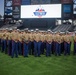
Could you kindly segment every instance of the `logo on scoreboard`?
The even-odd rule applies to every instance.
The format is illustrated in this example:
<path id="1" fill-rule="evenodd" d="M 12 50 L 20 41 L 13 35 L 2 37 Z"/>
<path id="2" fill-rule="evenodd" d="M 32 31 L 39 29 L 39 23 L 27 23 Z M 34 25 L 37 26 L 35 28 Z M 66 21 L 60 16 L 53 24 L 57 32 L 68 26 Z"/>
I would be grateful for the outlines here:
<path id="1" fill-rule="evenodd" d="M 34 15 L 39 17 L 40 18 L 43 16 L 45 16 L 47 12 L 43 9 L 41 8 L 40 10 L 39 8 L 35 10 Z"/>

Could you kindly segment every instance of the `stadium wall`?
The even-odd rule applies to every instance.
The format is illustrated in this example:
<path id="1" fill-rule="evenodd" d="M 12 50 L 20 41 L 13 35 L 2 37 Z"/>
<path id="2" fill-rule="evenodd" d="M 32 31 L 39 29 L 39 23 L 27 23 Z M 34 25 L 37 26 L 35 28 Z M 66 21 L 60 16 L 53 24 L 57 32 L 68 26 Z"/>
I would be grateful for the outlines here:
<path id="1" fill-rule="evenodd" d="M 55 26 L 55 21 L 57 20 L 53 19 L 24 19 L 23 24 L 24 27 L 29 28 L 45 28 L 45 29 Z"/>

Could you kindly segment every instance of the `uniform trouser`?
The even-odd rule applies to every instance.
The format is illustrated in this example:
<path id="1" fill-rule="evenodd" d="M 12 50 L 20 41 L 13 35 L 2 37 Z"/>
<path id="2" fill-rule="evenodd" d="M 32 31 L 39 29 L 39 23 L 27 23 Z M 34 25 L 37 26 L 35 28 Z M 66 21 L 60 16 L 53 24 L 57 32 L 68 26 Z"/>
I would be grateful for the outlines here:
<path id="1" fill-rule="evenodd" d="M 40 56 L 41 53 L 40 49 L 41 51 L 40 47 L 41 49 L 41 43 L 43 42 L 39 41 L 39 42 L 34 41 L 34 55 L 36 56 Z"/>
<path id="2" fill-rule="evenodd" d="M 12 49 L 12 40 L 8 40 L 8 55 L 11 55 Z"/>
<path id="3" fill-rule="evenodd" d="M 68 54 L 69 56 L 70 54 L 70 43 L 65 42 L 64 45 L 64 55 Z"/>
<path id="4" fill-rule="evenodd" d="M 74 54 L 76 54 L 76 42 L 74 42 Z"/>
<path id="5" fill-rule="evenodd" d="M 15 53 L 16 57 L 18 57 L 18 42 L 12 41 L 12 57 L 13 59 Z"/>
<path id="6" fill-rule="evenodd" d="M 6 51 L 4 52 L 7 53 L 7 41 L 3 39 L 2 42 L 2 52 Z"/>
<path id="7" fill-rule="evenodd" d="M 2 38 L 2 52 L 4 52 L 4 40 Z"/>
<path id="8" fill-rule="evenodd" d="M 29 45 L 29 54 L 32 55 L 32 51 L 31 46 L 32 46 L 32 42 L 30 40 Z"/>
<path id="9" fill-rule="evenodd" d="M 24 55 L 24 42 L 22 42 L 22 55 Z"/>
<path id="10" fill-rule="evenodd" d="M 18 52 L 21 56 L 22 54 L 22 44 L 19 40 L 18 42 Z"/>
<path id="11" fill-rule="evenodd" d="M 61 55 L 61 44 L 60 44 L 57 42 L 56 41 L 56 46 L 55 55 Z"/>
<path id="12" fill-rule="evenodd" d="M 7 54 L 8 53 L 7 48 L 7 40 L 4 40 L 4 46 L 5 54 Z"/>
<path id="13" fill-rule="evenodd" d="M 52 47 L 51 49 L 52 46 L 52 43 L 48 44 L 50 43 L 46 43 L 46 56 L 51 56 Z"/>
<path id="14" fill-rule="evenodd" d="M 41 47 L 41 54 L 44 54 L 45 44 L 46 43 L 42 42 Z"/>
<path id="15" fill-rule="evenodd" d="M 52 51 L 53 55 L 56 49 L 56 42 L 54 40 L 52 43 Z"/>
<path id="16" fill-rule="evenodd" d="M 34 42 L 32 41 L 31 43 L 32 55 L 34 55 Z"/>
<path id="17" fill-rule="evenodd" d="M 28 57 L 28 51 L 29 53 L 28 48 L 29 44 L 24 43 L 24 47 L 23 45 L 24 49 L 24 57 Z"/>
<path id="18" fill-rule="evenodd" d="M 32 55 L 34 54 L 34 50 L 33 41 L 31 42 L 30 40 L 29 45 L 29 54 Z"/>
<path id="19" fill-rule="evenodd" d="M 1 38 L 0 40 L 0 52 L 1 50 Z"/>
<path id="20" fill-rule="evenodd" d="M 41 40 L 39 43 L 38 41 L 38 56 L 40 56 L 41 52 L 41 42 L 42 44 Z"/>
<path id="21" fill-rule="evenodd" d="M 64 51 L 64 42 L 62 42 L 61 45 L 61 53 L 65 52 Z"/>

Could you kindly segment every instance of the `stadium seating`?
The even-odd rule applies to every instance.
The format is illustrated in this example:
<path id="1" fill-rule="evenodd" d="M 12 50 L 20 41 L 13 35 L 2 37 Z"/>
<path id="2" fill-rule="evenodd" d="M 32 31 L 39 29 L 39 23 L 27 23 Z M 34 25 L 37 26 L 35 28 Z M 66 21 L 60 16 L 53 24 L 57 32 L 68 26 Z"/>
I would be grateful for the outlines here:
<path id="1" fill-rule="evenodd" d="M 74 26 L 74 31 L 76 31 L 76 26 Z"/>
<path id="2" fill-rule="evenodd" d="M 59 31 L 63 32 L 68 31 L 76 31 L 76 26 L 71 25 L 67 24 L 69 25 L 66 24 L 62 24 L 64 25 L 57 25 L 59 26 L 54 25 L 50 25 L 49 29 L 47 26 L 47 28 L 45 27 L 46 28 L 43 27 L 37 29 L 44 30 L 47 30 L 48 29 L 52 30 L 54 32 Z M 12 28 L 17 27 L 17 28 L 22 30 L 23 29 L 28 28 L 24 26 L 25 25 L 19 24 L 9 24 L 3 25 L 2 23 L 2 27 L 1 25 L 0 29 L 5 28 Z M 35 29 L 37 28 L 32 27 L 29 28 L 30 29 Z"/>
<path id="3" fill-rule="evenodd" d="M 71 30 L 72 26 L 73 25 L 60 25 L 58 26 L 51 31 L 55 31 L 53 32 L 57 31 L 63 31 L 63 32 Z"/>
<path id="4" fill-rule="evenodd" d="M 4 25 L 0 28 L 11 28 L 18 27 L 16 28 L 23 26 L 19 24 L 10 24 L 12 25 L 8 24 L 6 25 Z"/>

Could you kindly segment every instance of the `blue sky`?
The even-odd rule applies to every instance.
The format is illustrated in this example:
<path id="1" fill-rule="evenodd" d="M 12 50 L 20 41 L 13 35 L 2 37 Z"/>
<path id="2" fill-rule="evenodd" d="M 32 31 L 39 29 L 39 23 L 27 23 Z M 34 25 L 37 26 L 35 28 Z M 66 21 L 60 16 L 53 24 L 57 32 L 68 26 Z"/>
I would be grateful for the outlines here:
<path id="1" fill-rule="evenodd" d="M 0 14 L 3 15 L 4 15 L 4 0 L 0 0 Z"/>

